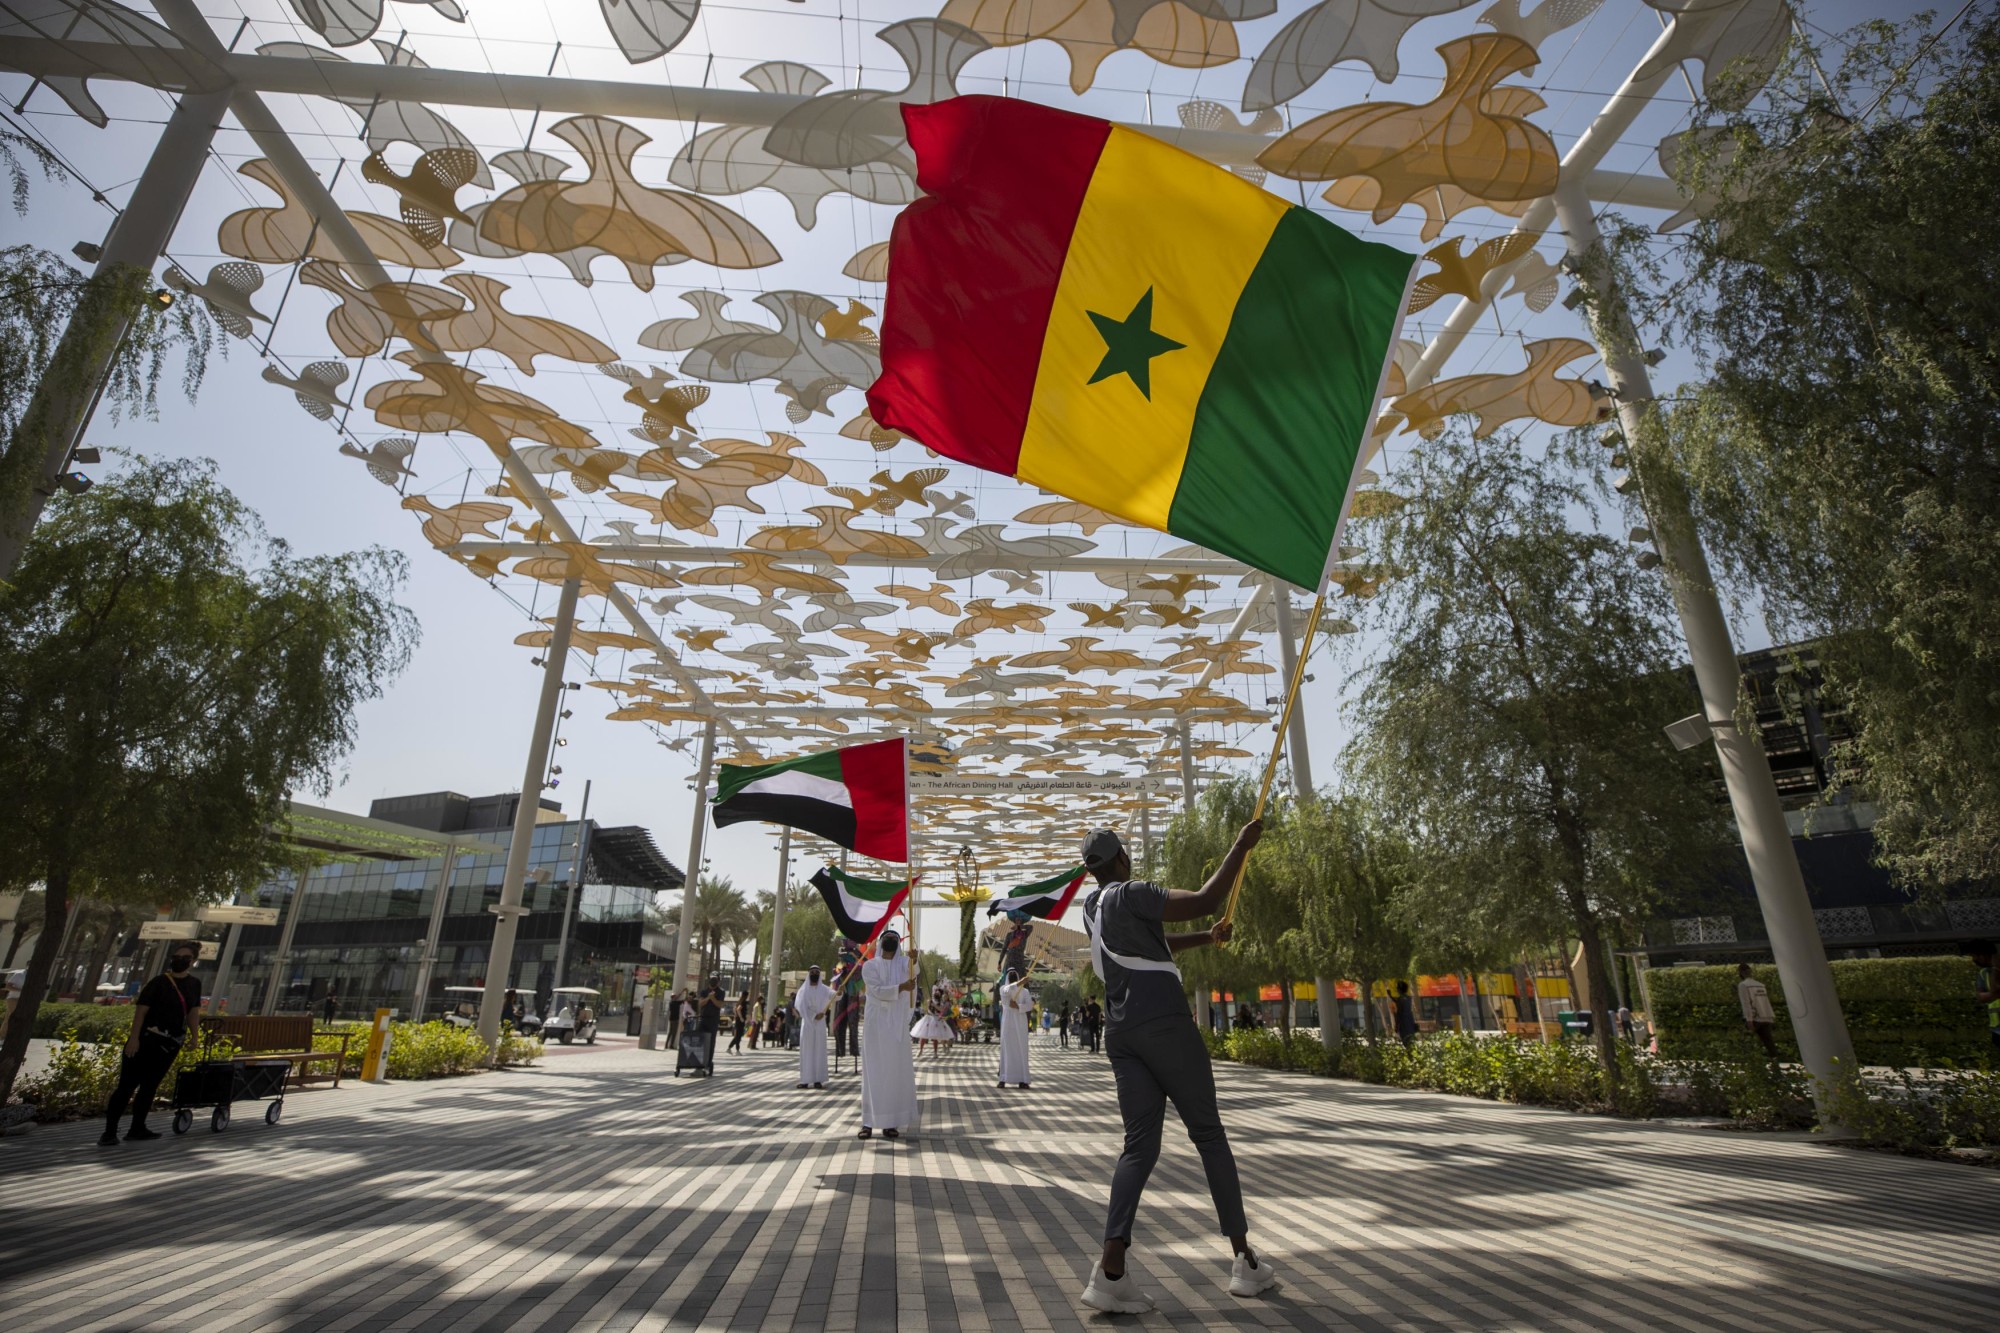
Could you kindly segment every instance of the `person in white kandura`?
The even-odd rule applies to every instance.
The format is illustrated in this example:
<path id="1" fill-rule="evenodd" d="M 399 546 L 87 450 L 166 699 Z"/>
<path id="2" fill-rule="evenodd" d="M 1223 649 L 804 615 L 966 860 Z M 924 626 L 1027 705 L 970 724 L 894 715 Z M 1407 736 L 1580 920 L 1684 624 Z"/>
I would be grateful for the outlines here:
<path id="1" fill-rule="evenodd" d="M 880 936 L 876 955 L 861 966 L 866 1002 L 861 1041 L 862 1060 L 861 1139 L 869 1139 L 878 1128 L 886 1138 L 897 1139 L 902 1128 L 916 1126 L 918 1113 L 913 1056 L 909 1036 L 909 1010 L 916 983 L 911 961 L 900 953 L 901 936 L 891 929 Z"/>
<path id="2" fill-rule="evenodd" d="M 1017 970 L 1009 968 L 999 992 L 1000 1008 L 1000 1053 L 998 1086 L 1004 1087 L 1014 1082 L 1024 1089 L 1030 1086 L 1028 1013 L 1033 1001 Z"/>
<path id="3" fill-rule="evenodd" d="M 798 1088 L 823 1088 L 828 1068 L 828 1031 L 826 1018 L 835 996 L 833 989 L 822 981 L 820 967 L 814 966 L 809 969 L 808 981 L 799 987 L 792 1000 L 800 1018 L 800 1035 Z"/>

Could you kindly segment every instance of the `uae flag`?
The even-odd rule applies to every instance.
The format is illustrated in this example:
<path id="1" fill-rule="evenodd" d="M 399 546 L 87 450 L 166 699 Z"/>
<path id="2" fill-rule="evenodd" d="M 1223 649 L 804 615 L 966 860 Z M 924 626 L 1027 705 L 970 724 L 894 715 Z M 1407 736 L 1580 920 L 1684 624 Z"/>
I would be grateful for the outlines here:
<path id="1" fill-rule="evenodd" d="M 809 881 L 822 895 L 842 935 L 859 944 L 871 943 L 901 908 L 910 891 L 911 881 L 891 882 L 870 880 L 848 874 L 832 866 L 826 866 Z"/>
<path id="2" fill-rule="evenodd" d="M 1080 865 L 1043 881 L 1014 887 L 1005 894 L 994 898 L 988 909 L 988 916 L 1018 910 L 1037 918 L 1052 921 L 1059 920 L 1068 908 L 1087 872 L 1084 866 Z"/>
<path id="3" fill-rule="evenodd" d="M 899 738 L 824 752 L 768 765 L 720 765 L 712 816 L 717 828 L 741 822 L 766 822 L 795 828 L 824 838 L 858 854 L 887 862 L 908 861 L 908 804 L 904 739 Z"/>

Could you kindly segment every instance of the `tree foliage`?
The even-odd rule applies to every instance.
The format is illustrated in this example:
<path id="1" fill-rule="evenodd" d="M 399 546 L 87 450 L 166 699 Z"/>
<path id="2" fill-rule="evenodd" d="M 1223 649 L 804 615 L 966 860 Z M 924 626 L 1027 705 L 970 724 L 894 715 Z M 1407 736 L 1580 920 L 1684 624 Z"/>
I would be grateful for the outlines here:
<path id="1" fill-rule="evenodd" d="M 1412 494 L 1410 503 L 1377 522 L 1380 561 L 1395 572 L 1363 613 L 1382 647 L 1360 667 L 1352 713 L 1359 734 L 1344 757 L 1352 797 L 1407 843 L 1409 859 L 1398 894 L 1404 919 L 1420 941 L 1477 921 L 1492 939 L 1576 937 L 1585 944 L 1592 995 L 1608 995 L 1602 945 L 1605 921 L 1642 916 L 1664 891 L 1711 867 L 1724 827 L 1703 754 L 1677 755 L 1660 728 L 1686 711 L 1690 691 L 1678 672 L 1663 590 L 1619 541 L 1595 529 L 1596 505 L 1560 447 L 1533 459 L 1515 436 L 1476 441 L 1453 431 L 1419 450 L 1399 474 Z M 1612 1075 L 1608 1035 L 1600 1052 Z"/>
<path id="2" fill-rule="evenodd" d="M 15 875 L 45 883 L 45 926 L 31 957 L 23 1001 L 31 1010 L 41 999 L 74 891 L 101 902 L 144 906 L 215 899 L 259 880 L 276 861 L 285 795 L 301 786 L 324 792 L 355 737 L 355 710 L 403 668 L 417 638 L 414 617 L 392 599 L 405 573 L 402 556 L 382 550 L 304 558 L 264 533 L 255 516 L 219 483 L 210 462 L 134 462 L 83 497 L 59 497 L 30 542 L 14 583 L 0 590 L 0 775 L 0 837 Z M 10 1086 L 25 1044 L 25 1027 L 0 1049 L 0 1099 Z"/>
<path id="3" fill-rule="evenodd" d="M 1890 865 L 1913 883 L 1930 887 L 2000 873 L 2000 545 L 1993 540 L 2000 476 L 2000 236 L 2000 13 L 1987 6 L 1946 39 L 1872 23 L 1842 38 L 1849 51 L 1825 85 L 1801 59 L 1754 109 L 1729 119 L 1710 153 L 1689 158 L 1693 181 L 1722 199 L 1687 245 L 1688 281 L 1673 293 L 1669 310 L 1703 358 L 1703 377 L 1671 417 L 1672 440 L 1711 550 L 1724 569 L 1759 595 L 1772 622 L 1790 633 L 1815 636 L 1830 688 L 1848 700 L 1857 735 L 1850 756 L 1883 816 L 1874 831 Z"/>

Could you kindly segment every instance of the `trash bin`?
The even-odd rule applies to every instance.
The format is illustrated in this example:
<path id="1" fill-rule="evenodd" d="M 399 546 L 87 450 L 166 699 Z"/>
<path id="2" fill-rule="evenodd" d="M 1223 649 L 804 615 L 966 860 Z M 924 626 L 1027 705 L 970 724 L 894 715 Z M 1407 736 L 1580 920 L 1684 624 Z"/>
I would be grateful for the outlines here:
<path id="1" fill-rule="evenodd" d="M 1591 1036 L 1593 1032 L 1593 1014 L 1589 1011 L 1558 1011 L 1557 1021 L 1565 1035 Z"/>

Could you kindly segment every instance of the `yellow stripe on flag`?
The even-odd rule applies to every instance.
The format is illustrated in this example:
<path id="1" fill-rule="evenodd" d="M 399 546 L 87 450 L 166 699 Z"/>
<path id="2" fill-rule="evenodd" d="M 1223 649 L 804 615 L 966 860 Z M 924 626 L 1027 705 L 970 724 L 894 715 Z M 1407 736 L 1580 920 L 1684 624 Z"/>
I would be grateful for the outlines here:
<path id="1" fill-rule="evenodd" d="M 1241 293 L 1287 207 L 1275 196 L 1150 136 L 1114 127 L 1102 150 L 1074 228 L 1046 332 L 1017 468 L 1020 479 L 1147 526 L 1164 531 L 1182 471 L 1197 406 Z M 1140 328 L 1133 315 L 1150 289 L 1152 334 L 1183 346 L 1143 358 L 1150 398 L 1132 373 L 1112 373 L 1092 384 L 1112 348 L 1094 315 Z"/>

